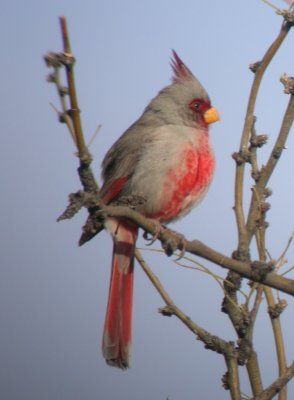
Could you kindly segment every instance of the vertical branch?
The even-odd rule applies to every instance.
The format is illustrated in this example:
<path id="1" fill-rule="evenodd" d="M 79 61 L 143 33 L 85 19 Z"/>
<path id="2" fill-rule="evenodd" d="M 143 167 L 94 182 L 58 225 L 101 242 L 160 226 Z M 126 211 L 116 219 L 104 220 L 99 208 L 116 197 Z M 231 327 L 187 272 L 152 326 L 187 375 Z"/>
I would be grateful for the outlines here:
<path id="1" fill-rule="evenodd" d="M 242 400 L 240 385 L 239 377 L 238 366 L 237 360 L 231 357 L 225 357 L 227 368 L 228 373 L 227 374 L 228 380 L 227 378 L 228 383 L 228 387 L 230 391 L 231 399 L 232 400 Z"/>
<path id="2" fill-rule="evenodd" d="M 241 283 L 241 278 L 239 274 L 228 272 L 224 286 L 225 292 L 225 296 L 222 305 L 222 311 L 227 313 L 236 332 L 238 339 L 239 348 L 244 355 L 244 362 L 246 362 L 246 366 L 247 372 L 251 386 L 252 392 L 254 396 L 258 395 L 262 392 L 263 388 L 262 382 L 260 374 L 260 370 L 256 352 L 254 350 L 252 342 L 252 333 L 255 317 L 255 315 L 249 314 L 246 305 L 238 305 L 237 292 Z M 255 304 L 255 308 L 258 308 L 260 302 L 256 301 Z M 226 283 L 228 281 L 230 285 Z"/>
<path id="3" fill-rule="evenodd" d="M 283 339 L 282 329 L 279 317 L 273 317 L 269 311 L 270 317 L 273 331 L 276 349 L 277 359 L 278 359 L 278 363 L 279 377 L 286 373 L 287 368 L 285 351 Z M 264 286 L 264 291 L 266 298 L 269 310 L 274 309 L 276 304 L 274 298 L 271 288 Z M 287 396 L 287 388 L 285 385 L 279 392 L 278 400 L 286 400 Z"/>
<path id="4" fill-rule="evenodd" d="M 279 376 L 281 376 L 285 373 L 287 369 L 285 351 L 284 347 L 282 330 L 279 317 L 271 316 L 270 310 L 275 308 L 275 303 L 271 288 L 264 286 L 263 288 L 266 298 L 268 306 L 269 313 L 271 320 L 272 327 L 276 348 L 278 363 Z M 256 239 L 259 255 L 260 261 L 266 262 L 265 236 L 265 227 L 264 214 L 262 217 L 262 224 L 260 228 L 256 232 Z M 285 385 L 279 392 L 278 400 L 286 400 L 287 394 L 287 389 Z"/>
<path id="5" fill-rule="evenodd" d="M 261 61 L 255 64 L 252 68 L 255 74 L 249 98 L 243 130 L 241 140 L 239 152 L 241 159 L 243 158 L 243 162 L 237 163 L 235 181 L 235 204 L 234 208 L 235 212 L 238 231 L 238 253 L 241 257 L 243 259 L 248 257 L 249 249 L 248 250 L 249 242 L 248 232 L 246 228 L 243 206 L 243 187 L 245 167 L 244 153 L 247 151 L 249 138 L 254 121 L 254 110 L 257 96 L 262 78 L 266 69 L 288 33 L 292 24 L 286 21 L 282 25 L 279 35 L 269 48 Z"/>
<path id="6" fill-rule="evenodd" d="M 260 173 L 260 176 L 254 188 L 254 192 L 252 196 L 251 202 L 248 214 L 247 225 L 247 229 L 249 238 L 250 240 L 256 228 L 256 215 L 259 213 L 258 208 L 260 207 L 260 203 L 256 197 L 263 197 L 265 193 L 265 189 L 271 175 L 280 157 L 282 152 L 285 147 L 286 140 L 290 131 L 293 122 L 294 112 L 294 95 L 291 93 L 287 108 L 284 115 L 279 134 L 267 163 Z"/>
<path id="7" fill-rule="evenodd" d="M 75 140 L 78 150 L 78 154 L 80 161 L 80 166 L 78 170 L 81 181 L 86 192 L 94 191 L 98 197 L 99 187 L 90 168 L 92 158 L 85 143 L 80 116 L 80 111 L 77 98 L 75 86 L 74 72 L 73 68 L 75 60 L 71 51 L 70 43 L 67 26 L 66 19 L 63 15 L 59 18 L 63 44 L 63 61 L 66 71 L 69 98 L 71 107 L 70 112 L 70 116 L 72 120 L 74 130 Z"/>
<path id="8" fill-rule="evenodd" d="M 260 371 L 258 360 L 257 353 L 252 349 L 251 353 L 246 363 L 246 367 L 248 376 L 250 383 L 251 389 L 254 396 L 258 395 L 262 392 L 263 388 Z"/>
<path id="9" fill-rule="evenodd" d="M 248 148 L 249 138 L 256 139 L 254 125 L 255 121 L 254 112 L 257 97 L 261 82 L 266 69 L 287 35 L 293 23 L 285 19 L 278 36 L 269 48 L 261 61 L 250 67 L 255 74 L 249 98 L 243 130 L 240 144 L 239 153 L 234 155 L 236 162 L 235 189 L 235 205 L 234 207 L 238 232 L 238 250 L 235 254 L 236 259 L 246 260 L 249 256 L 249 244 L 256 228 L 256 215 L 260 212 L 259 208 L 261 205 L 259 199 L 260 196 L 264 197 L 264 193 L 265 183 L 262 187 L 262 190 L 258 190 L 259 188 L 260 173 L 258 170 L 256 158 L 256 146 Z M 260 302 L 256 302 L 254 312 L 253 319 L 249 318 L 249 324 L 246 330 L 245 336 L 251 347 L 251 352 L 246 363 L 247 371 L 254 396 L 260 395 L 262 387 L 257 355 L 252 346 L 252 332 L 255 318 Z M 252 199 L 246 224 L 243 206 L 243 195 L 245 163 L 249 161 L 252 166 L 252 176 L 255 180 L 256 184 L 255 189 L 252 193 Z M 258 243 L 260 260 L 265 261 L 266 257 L 265 253 L 264 238 L 264 231 L 265 227 L 263 224 L 262 231 L 262 235 Z M 285 371 L 286 365 L 283 357 L 284 353 L 283 346 L 279 346 L 279 365 L 281 374 Z M 281 334 L 276 325 L 274 331 L 276 340 L 281 344 Z M 282 390 L 280 400 L 283 400 L 286 392 Z M 273 163 L 270 157 L 270 167 Z M 250 220 L 251 226 L 247 225 Z M 267 139 L 261 138 L 262 141 Z M 287 121 L 289 125 L 289 117 Z"/>
<path id="10" fill-rule="evenodd" d="M 66 69 L 66 73 L 68 85 L 68 89 L 71 107 L 70 114 L 73 122 L 77 145 L 79 154 L 79 158 L 82 159 L 89 156 L 87 148 L 84 139 L 80 117 L 80 110 L 78 104 L 75 86 L 73 66 L 75 61 L 71 50 L 66 20 L 64 16 L 59 17 L 63 44 L 63 53 L 65 60 L 64 64 Z"/>

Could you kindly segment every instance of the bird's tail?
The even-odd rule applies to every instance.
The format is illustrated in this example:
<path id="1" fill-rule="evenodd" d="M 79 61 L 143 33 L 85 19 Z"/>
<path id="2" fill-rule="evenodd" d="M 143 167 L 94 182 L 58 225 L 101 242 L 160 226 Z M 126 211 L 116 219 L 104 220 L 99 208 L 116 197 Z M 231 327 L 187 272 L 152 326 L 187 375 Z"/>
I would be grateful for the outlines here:
<path id="1" fill-rule="evenodd" d="M 107 225 L 113 236 L 114 243 L 113 247 L 112 266 L 108 302 L 105 320 L 102 346 L 104 358 L 109 365 L 124 369 L 129 367 L 131 346 L 132 307 L 133 297 L 133 280 L 134 258 L 134 251 L 138 228 L 132 224 L 127 222 L 111 219 Z"/>

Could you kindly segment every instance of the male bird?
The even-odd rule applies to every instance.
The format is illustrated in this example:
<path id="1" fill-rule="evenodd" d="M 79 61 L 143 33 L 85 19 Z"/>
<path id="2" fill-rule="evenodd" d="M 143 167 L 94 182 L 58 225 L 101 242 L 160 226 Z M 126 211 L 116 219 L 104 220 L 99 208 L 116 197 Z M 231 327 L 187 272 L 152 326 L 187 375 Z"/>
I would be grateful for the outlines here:
<path id="1" fill-rule="evenodd" d="M 214 168 L 214 157 L 208 134 L 208 125 L 220 119 L 216 110 L 212 107 L 207 92 L 174 51 L 171 61 L 173 72 L 172 83 L 163 89 L 158 94 L 148 105 L 139 119 L 125 131 L 123 135 L 116 141 L 107 153 L 102 164 L 102 175 L 104 183 L 101 192 L 102 200 L 106 205 L 125 196 L 140 195 L 146 200 L 136 209 L 144 215 L 166 224 L 187 214 L 201 199 L 207 190 L 212 179 Z M 105 225 L 113 236 L 113 251 L 111 277 L 103 337 L 103 354 L 108 364 L 124 369 L 129 367 L 130 362 L 133 285 L 134 251 L 139 228 L 133 223 L 124 219 L 108 218 Z"/>

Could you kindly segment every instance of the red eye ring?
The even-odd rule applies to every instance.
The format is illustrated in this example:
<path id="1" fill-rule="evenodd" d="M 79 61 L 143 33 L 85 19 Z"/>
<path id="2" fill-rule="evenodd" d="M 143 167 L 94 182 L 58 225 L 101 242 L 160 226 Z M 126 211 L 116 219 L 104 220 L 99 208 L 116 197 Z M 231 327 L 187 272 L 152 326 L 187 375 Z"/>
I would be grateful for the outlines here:
<path id="1" fill-rule="evenodd" d="M 189 103 L 189 107 L 192 111 L 197 112 L 203 113 L 204 112 L 211 107 L 209 101 L 206 101 L 202 99 L 196 98 L 195 98 Z"/>

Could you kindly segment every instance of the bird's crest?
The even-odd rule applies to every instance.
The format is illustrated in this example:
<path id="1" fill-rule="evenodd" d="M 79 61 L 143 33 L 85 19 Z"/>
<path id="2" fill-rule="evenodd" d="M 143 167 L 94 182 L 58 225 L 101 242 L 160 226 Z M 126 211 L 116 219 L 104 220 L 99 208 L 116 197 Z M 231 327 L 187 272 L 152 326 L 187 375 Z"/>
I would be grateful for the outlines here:
<path id="1" fill-rule="evenodd" d="M 171 81 L 176 82 L 186 78 L 193 77 L 192 73 L 189 69 L 184 63 L 178 55 L 175 50 L 172 50 L 172 54 L 171 61 L 170 63 L 174 73 L 174 74 Z"/>

